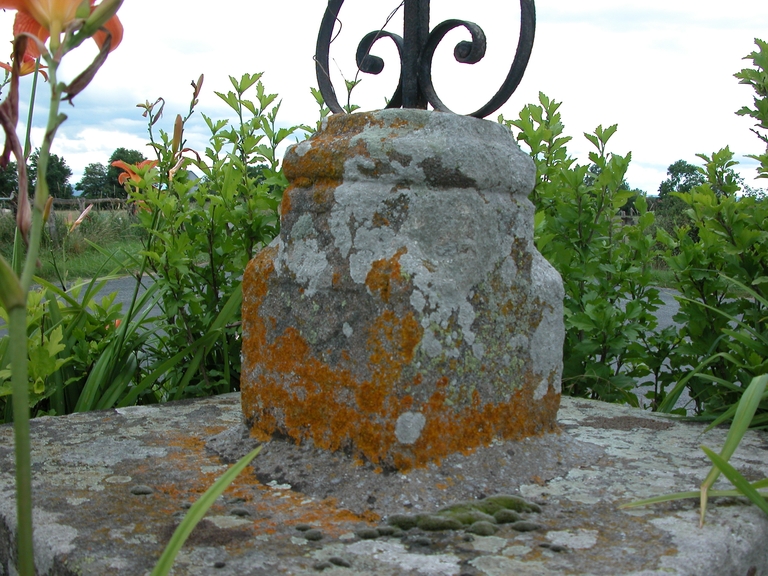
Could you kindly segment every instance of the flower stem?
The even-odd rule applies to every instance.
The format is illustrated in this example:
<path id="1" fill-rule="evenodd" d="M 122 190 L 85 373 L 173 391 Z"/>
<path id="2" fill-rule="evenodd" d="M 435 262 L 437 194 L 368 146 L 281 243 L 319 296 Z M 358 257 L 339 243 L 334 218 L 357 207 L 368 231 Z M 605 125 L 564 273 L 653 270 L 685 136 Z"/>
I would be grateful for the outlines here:
<path id="1" fill-rule="evenodd" d="M 35 70 L 31 90 L 26 129 L 24 149 L 24 158 L 27 159 L 31 151 L 31 129 L 34 111 L 37 85 L 39 73 L 40 58 L 38 57 L 35 62 Z"/>
<path id="2" fill-rule="evenodd" d="M 17 552 L 18 558 L 17 569 L 20 576 L 35 576 L 34 561 L 32 515 L 31 468 L 29 415 L 29 391 L 27 357 L 26 307 L 16 307 L 9 311 L 9 349 L 12 367 L 12 375 L 15 447 L 17 504 Z"/>

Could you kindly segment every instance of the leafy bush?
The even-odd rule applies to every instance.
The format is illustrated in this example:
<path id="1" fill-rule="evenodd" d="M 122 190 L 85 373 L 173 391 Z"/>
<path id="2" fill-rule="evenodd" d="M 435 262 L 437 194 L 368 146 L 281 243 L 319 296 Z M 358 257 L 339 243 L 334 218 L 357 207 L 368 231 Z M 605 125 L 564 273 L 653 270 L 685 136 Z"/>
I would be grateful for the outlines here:
<path id="1" fill-rule="evenodd" d="M 650 268 L 654 242 L 648 231 L 654 220 L 644 197 L 628 189 L 624 178 L 632 155 L 621 156 L 607 152 L 607 143 L 618 127 L 597 127 L 594 133 L 584 135 L 596 149 L 588 154 L 591 164 L 580 165 L 569 155 L 565 145 L 571 138 L 562 136 L 563 126 L 558 109 L 560 104 L 540 93 L 540 105 L 527 105 L 517 120 L 501 121 L 520 130 L 516 138 L 528 146 L 537 168 L 537 181 L 531 197 L 536 206 L 535 235 L 538 248 L 562 275 L 565 289 L 564 389 L 568 394 L 638 404 L 634 391 L 636 377 L 650 373 L 646 356 L 655 343 L 650 337 L 658 323 L 653 313 L 661 303 L 658 290 L 651 285 L 652 277 Z M 619 212 L 631 199 L 637 212 L 636 224 L 625 224 Z"/>
<path id="2" fill-rule="evenodd" d="M 185 148 L 183 136 L 184 126 L 194 112 L 202 82 L 193 83 L 193 98 L 186 117 L 178 116 L 172 134 L 162 131 L 156 140 L 152 130 L 162 111 L 161 100 L 144 106 L 149 125 L 151 143 L 156 152 L 157 160 L 126 168 L 134 175 L 127 180 L 129 195 L 135 204 L 140 224 L 149 234 L 142 255 L 146 258 L 145 269 L 161 295 L 159 304 L 167 323 L 150 356 L 166 371 L 156 382 L 145 381 L 137 387 L 162 386 L 162 398 L 180 398 L 239 390 L 241 276 L 249 260 L 278 234 L 279 228 L 278 206 L 287 183 L 280 169 L 276 151 L 281 142 L 300 128 L 278 128 L 277 117 L 280 106 L 276 95 L 266 93 L 259 74 L 245 74 L 240 80 L 230 77 L 233 90 L 216 94 L 237 114 L 238 124 L 232 126 L 225 120 L 204 119 L 211 133 L 209 145 L 202 158 L 197 152 Z M 249 90 L 255 93 L 255 101 L 244 96 Z M 176 359 L 171 367 L 162 362 L 169 358 Z"/>

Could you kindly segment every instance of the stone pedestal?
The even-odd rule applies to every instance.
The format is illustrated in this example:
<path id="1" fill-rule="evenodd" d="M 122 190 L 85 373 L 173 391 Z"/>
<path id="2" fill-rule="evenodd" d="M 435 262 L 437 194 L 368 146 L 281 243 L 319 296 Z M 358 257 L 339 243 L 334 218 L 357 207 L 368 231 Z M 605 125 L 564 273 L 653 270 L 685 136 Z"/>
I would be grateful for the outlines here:
<path id="1" fill-rule="evenodd" d="M 374 113 L 333 116 L 316 136 L 289 149 L 283 167 L 291 183 L 283 198 L 280 236 L 250 263 L 244 276 L 242 406 L 248 424 L 257 436 L 283 435 L 327 449 L 348 451 L 386 468 L 407 469 L 491 442 L 494 438 L 513 439 L 553 430 L 559 404 L 563 338 L 562 281 L 533 245 L 533 207 L 528 198 L 536 173 L 531 159 L 518 148 L 508 130 L 493 122 L 448 114 L 416 110 L 387 110 Z"/>

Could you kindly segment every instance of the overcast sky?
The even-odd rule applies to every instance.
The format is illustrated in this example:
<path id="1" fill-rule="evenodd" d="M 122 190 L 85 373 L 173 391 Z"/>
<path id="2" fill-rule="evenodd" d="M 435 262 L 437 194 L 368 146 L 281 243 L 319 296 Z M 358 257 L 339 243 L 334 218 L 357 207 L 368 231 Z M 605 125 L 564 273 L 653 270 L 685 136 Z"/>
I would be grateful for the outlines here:
<path id="1" fill-rule="evenodd" d="M 525 104 L 537 101 L 539 90 L 563 103 L 561 110 L 567 134 L 575 137 L 569 150 L 584 162 L 590 146 L 581 134 L 599 125 L 619 124 L 609 150 L 623 155 L 631 150 L 633 158 L 628 174 L 629 184 L 655 194 L 669 164 L 681 158 L 699 164 L 696 153 L 710 153 L 729 144 L 742 163 L 741 172 L 753 185 L 754 164 L 742 155 L 763 152 L 759 141 L 749 130 L 752 120 L 735 116 L 734 111 L 753 102 L 750 88 L 739 85 L 733 74 L 749 63 L 741 59 L 755 49 L 754 37 L 768 40 L 768 2 L 762 0 L 565 0 L 538 0 L 536 40 L 531 61 L 520 87 L 500 112 L 515 118 Z M 318 109 L 308 89 L 316 85 L 312 56 L 326 0 L 219 0 L 213 4 L 196 0 L 126 0 L 119 14 L 125 28 L 124 42 L 113 52 L 93 83 L 65 111 L 70 117 L 57 134 L 53 151 L 63 156 L 75 173 L 70 182 L 75 185 L 87 163 L 105 162 L 116 147 L 139 148 L 149 157 L 145 122 L 135 104 L 163 96 L 168 102 L 160 126 L 170 131 L 175 114 L 186 110 L 191 93 L 190 82 L 202 73 L 206 78 L 198 110 L 216 119 L 229 116 L 213 91 L 229 90 L 228 74 L 238 77 L 246 72 L 262 72 L 267 91 L 278 93 L 283 103 L 278 119 L 285 125 L 315 122 Z M 455 111 L 467 114 L 492 97 L 509 69 L 517 39 L 519 15 L 518 2 L 432 0 L 432 26 L 450 17 L 474 21 L 483 28 L 489 41 L 486 60 L 472 67 L 452 61 L 453 45 L 463 38 L 460 31 L 444 40 L 435 59 L 437 93 Z M 335 73 L 354 78 L 354 50 L 363 35 L 380 27 L 399 0 L 347 0 L 339 14 L 344 26 L 330 53 Z M 373 52 L 385 58 L 385 72 L 379 77 L 366 76 L 352 98 L 366 109 L 379 108 L 394 89 L 399 71 L 394 49 L 383 39 Z M 47 85 L 39 95 L 33 127 L 33 146 L 39 146 L 45 121 Z M 64 74 L 73 77 L 96 52 L 90 46 L 69 56 Z M 207 131 L 199 115 L 188 131 L 188 146 L 204 149 Z M 0 15 L 0 27 L 10 38 L 13 11 Z M 28 100 L 30 77 L 22 79 L 22 100 Z M 393 18 L 389 30 L 401 32 L 402 18 Z M 337 91 L 343 91 L 343 81 L 337 80 Z"/>

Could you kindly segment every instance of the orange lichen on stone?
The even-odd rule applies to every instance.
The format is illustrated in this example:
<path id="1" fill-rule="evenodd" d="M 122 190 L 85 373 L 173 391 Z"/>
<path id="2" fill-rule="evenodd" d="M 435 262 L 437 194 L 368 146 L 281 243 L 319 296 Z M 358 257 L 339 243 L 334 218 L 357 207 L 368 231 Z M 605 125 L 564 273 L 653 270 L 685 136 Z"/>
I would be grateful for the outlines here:
<path id="1" fill-rule="evenodd" d="M 371 268 L 366 277 L 366 286 L 370 289 L 372 293 L 378 292 L 384 303 L 389 303 L 393 284 L 402 286 L 404 284 L 399 260 L 401 256 L 407 252 L 407 247 L 402 247 L 389 259 L 382 259 L 373 262 Z"/>
<path id="2" fill-rule="evenodd" d="M 260 301 L 266 296 L 268 276 L 273 273 L 272 257 L 268 251 L 252 261 L 245 274 L 246 296 L 244 303 L 245 332 L 244 351 L 246 374 L 255 369 L 254 377 L 246 377 L 242 394 L 243 407 L 247 420 L 261 438 L 279 431 L 299 442 L 309 439 L 319 448 L 334 450 L 351 447 L 373 463 L 393 462 L 399 470 L 422 466 L 449 454 L 471 450 L 496 438 L 518 438 L 550 431 L 559 403 L 559 394 L 550 393 L 539 402 L 532 402 L 533 378 L 518 388 L 507 402 L 483 404 L 477 391 L 463 408 L 450 407 L 446 401 L 449 382 L 446 376 L 436 383 L 436 390 L 420 405 L 404 390 L 403 369 L 412 363 L 424 330 L 411 312 L 400 319 L 388 308 L 370 323 L 367 341 L 369 379 L 359 379 L 341 366 L 332 366 L 317 358 L 309 344 L 296 328 L 288 327 L 270 342 L 259 309 Z M 398 259 L 403 250 L 390 259 L 378 261 L 368 276 L 368 287 L 388 301 L 392 283 L 401 281 Z M 399 414 L 410 410 L 422 412 L 426 423 L 418 440 L 411 446 L 400 446 L 393 431 Z M 420 374 L 410 381 L 416 386 L 423 380 Z"/>

